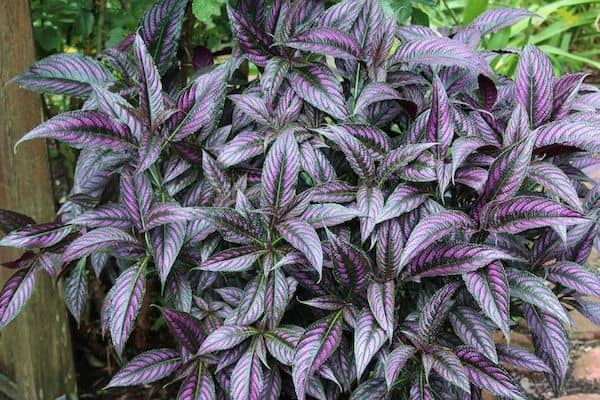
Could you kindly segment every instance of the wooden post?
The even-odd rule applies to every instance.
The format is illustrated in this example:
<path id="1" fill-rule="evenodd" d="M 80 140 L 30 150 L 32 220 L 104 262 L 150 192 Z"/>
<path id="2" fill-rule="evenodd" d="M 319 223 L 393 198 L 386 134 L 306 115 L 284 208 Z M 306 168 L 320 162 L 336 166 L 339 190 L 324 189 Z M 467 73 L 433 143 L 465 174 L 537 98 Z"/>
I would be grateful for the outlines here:
<path id="1" fill-rule="evenodd" d="M 35 61 L 35 55 L 29 0 L 13 0 L 0 9 L 0 208 L 18 211 L 32 216 L 39 222 L 52 221 L 55 213 L 46 142 L 39 140 L 26 143 L 19 147 L 18 154 L 14 155 L 13 146 L 20 137 L 41 122 L 43 114 L 39 95 L 22 90 L 14 85 L 6 85 L 8 81 Z M 36 400 L 53 400 L 57 397 L 66 394 L 69 399 L 77 399 L 76 381 L 68 320 L 60 292 L 45 274 L 39 274 L 34 294 L 23 311 L 0 335 L 0 386 L 11 396 L 17 399 Z M 0 248 L 0 261 L 6 261 L 18 255 L 16 251 Z M 13 271 L 0 270 L 0 284 L 4 282 Z"/>

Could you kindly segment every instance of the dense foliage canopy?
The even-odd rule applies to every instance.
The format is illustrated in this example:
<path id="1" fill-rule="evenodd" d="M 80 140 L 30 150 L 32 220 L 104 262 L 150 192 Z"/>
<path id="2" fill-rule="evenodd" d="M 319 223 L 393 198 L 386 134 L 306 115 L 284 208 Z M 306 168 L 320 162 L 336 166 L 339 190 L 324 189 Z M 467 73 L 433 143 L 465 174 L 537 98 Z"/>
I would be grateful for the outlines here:
<path id="1" fill-rule="evenodd" d="M 385 17 L 378 0 L 346 0 L 326 9 L 320 0 L 271 1 L 241 0 L 227 9 L 237 47 L 226 63 L 203 68 L 190 82 L 181 82 L 176 53 L 187 1 L 161 0 L 147 11 L 138 30 L 117 47 L 104 50 L 97 59 L 75 54 L 59 54 L 44 58 L 14 80 L 23 87 L 41 92 L 86 98 L 82 110 L 57 115 L 25 135 L 22 140 L 53 138 L 80 150 L 70 196 L 52 223 L 35 223 L 31 218 L 11 211 L 0 211 L 0 228 L 6 232 L 0 245 L 26 249 L 22 257 L 6 265 L 16 271 L 0 293 L 0 329 L 14 319 L 33 291 L 37 273 L 64 279 L 66 305 L 78 321 L 83 314 L 88 296 L 88 270 L 113 283 L 102 308 L 101 325 L 122 357 L 150 283 L 159 282 L 162 296 L 153 299 L 178 345 L 151 350 L 133 357 L 112 379 L 107 387 L 138 385 L 171 377 L 182 381 L 178 399 L 343 399 L 479 399 L 482 388 L 503 398 L 526 399 L 523 391 L 501 363 L 543 373 L 558 391 L 568 368 L 569 309 L 576 309 L 600 324 L 600 306 L 588 297 L 600 297 L 600 275 L 585 264 L 597 238 L 600 189 L 586 173 L 600 151 L 600 91 L 585 82 L 583 72 L 555 77 L 548 57 L 535 46 L 480 51 L 480 41 L 488 34 L 533 15 L 525 10 L 489 9 L 466 26 L 437 31 L 418 25 L 397 26 L 395 19 Z M 523 320 L 532 334 L 536 354 L 494 338 L 497 330 L 508 339 L 516 320 Z M 498 53 L 514 53 L 518 60 L 515 79 L 495 74 L 489 63 Z M 244 76 L 248 61 L 258 68 L 258 77 Z"/>

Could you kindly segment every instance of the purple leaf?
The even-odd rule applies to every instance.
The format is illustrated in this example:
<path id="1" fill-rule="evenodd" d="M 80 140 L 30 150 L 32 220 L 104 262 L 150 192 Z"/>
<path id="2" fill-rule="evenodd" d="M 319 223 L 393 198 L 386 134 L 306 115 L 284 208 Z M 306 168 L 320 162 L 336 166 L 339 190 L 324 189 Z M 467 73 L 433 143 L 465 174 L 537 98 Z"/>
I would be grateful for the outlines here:
<path id="1" fill-rule="evenodd" d="M 581 203 L 578 194 L 569 177 L 558 167 L 553 164 L 545 162 L 536 162 L 531 164 L 528 171 L 528 175 L 533 181 L 542 186 L 549 192 L 555 195 L 576 210 L 581 210 Z"/>
<path id="2" fill-rule="evenodd" d="M 151 239 L 153 247 L 153 254 L 154 260 L 161 283 L 163 287 L 171 270 L 183 245 L 185 237 L 186 227 L 185 223 L 175 223 L 165 224 L 152 230 L 151 235 Z"/>
<path id="3" fill-rule="evenodd" d="M 563 285 L 576 291 L 581 294 L 596 297 L 600 297 L 600 276 L 597 272 L 590 270 L 583 266 L 573 262 L 567 261 L 560 261 L 545 269 L 546 279 Z"/>
<path id="4" fill-rule="evenodd" d="M 146 230 L 149 230 L 165 224 L 179 223 L 183 222 L 196 220 L 197 215 L 194 209 L 189 207 L 181 207 L 177 202 L 172 202 L 170 203 L 154 203 L 145 216 L 145 226 Z"/>
<path id="5" fill-rule="evenodd" d="M 212 377 L 205 365 L 201 362 L 197 362 L 194 368 L 181 384 L 177 397 L 177 400 L 216 400 L 216 391 L 214 382 Z"/>
<path id="6" fill-rule="evenodd" d="M 451 233 L 459 230 L 472 231 L 477 228 L 477 224 L 467 215 L 460 211 L 446 211 L 421 219 L 411 233 L 405 244 L 399 264 L 398 268 L 401 269 L 415 256 L 430 245 Z"/>
<path id="7" fill-rule="evenodd" d="M 434 397 L 430 387 L 427 383 L 422 381 L 424 380 L 420 379 L 415 382 L 411 388 L 410 393 L 410 400 L 434 400 Z"/>
<path id="8" fill-rule="evenodd" d="M 294 356 L 297 344 L 303 333 L 303 329 L 288 327 L 278 327 L 264 334 L 266 346 L 269 352 L 273 357 L 284 365 L 292 366 L 293 364 Z"/>
<path id="9" fill-rule="evenodd" d="M 230 349 L 245 341 L 247 339 L 255 335 L 258 332 L 254 329 L 255 328 L 235 325 L 226 325 L 212 331 L 202 343 L 196 354 L 200 355 Z"/>
<path id="10" fill-rule="evenodd" d="M 367 111 L 367 107 L 373 104 L 385 101 L 396 100 L 402 99 L 401 98 L 400 94 L 393 88 L 387 84 L 382 82 L 371 82 L 362 89 L 354 107 L 354 113 L 363 112 Z"/>
<path id="11" fill-rule="evenodd" d="M 154 194 L 152 188 L 150 180 L 145 173 L 136 174 L 132 169 L 125 169 L 121 175 L 120 189 L 121 201 L 127 210 L 136 227 L 139 229 L 145 228 L 145 222 L 149 213 Z"/>
<path id="12" fill-rule="evenodd" d="M 479 312 L 472 308 L 464 306 L 457 306 L 449 315 L 449 320 L 456 335 L 460 338 L 462 342 L 472 347 L 487 357 L 487 358 L 495 363 L 498 363 L 498 357 L 489 322 L 482 317 Z"/>
<path id="13" fill-rule="evenodd" d="M 480 307 L 484 314 L 494 322 L 502 331 L 506 337 L 509 337 L 509 322 L 510 318 L 509 309 L 509 304 L 510 296 L 508 282 L 505 271 L 500 262 L 493 262 L 486 267 L 477 271 L 467 273 L 462 276 L 466 287 Z"/>
<path id="14" fill-rule="evenodd" d="M 405 62 L 411 64 L 418 64 L 448 66 L 456 66 L 479 72 L 487 76 L 493 76 L 491 69 L 477 53 L 472 49 L 457 41 L 451 39 L 440 37 L 433 37 L 431 38 L 422 38 L 418 40 L 405 42 L 399 47 L 393 57 L 394 62 Z"/>
<path id="15" fill-rule="evenodd" d="M 370 153 L 369 148 L 351 133 L 350 128 L 346 125 L 330 126 L 327 130 L 319 130 L 319 132 L 337 145 L 344 154 L 349 165 L 360 178 L 368 181 L 374 178 L 375 172 L 375 165 L 373 157 Z"/>
<path id="16" fill-rule="evenodd" d="M 160 380 L 172 374 L 181 364 L 181 356 L 176 352 L 172 350 L 163 348 L 152 350 L 142 353 L 131 360 L 114 376 L 106 387 L 107 388 L 138 385 L 150 383 Z"/>
<path id="17" fill-rule="evenodd" d="M 205 271 L 224 272 L 237 272 L 244 271 L 252 267 L 262 254 L 260 247 L 250 246 L 243 246 L 224 250 L 214 255 L 203 261 L 199 268 Z"/>
<path id="18" fill-rule="evenodd" d="M 0 240 L 0 246 L 22 248 L 44 248 L 53 246 L 59 243 L 69 235 L 74 230 L 71 226 L 58 223 L 44 223 L 46 224 L 28 225 L 11 232 Z"/>
<path id="19" fill-rule="evenodd" d="M 526 109 L 518 103 L 516 105 L 507 124 L 503 137 L 504 146 L 509 146 L 523 140 L 530 135 L 528 115 Z"/>
<path id="20" fill-rule="evenodd" d="M 78 54 L 56 54 L 45 58 L 35 63 L 26 71 L 15 77 L 13 81 L 23 88 L 34 91 L 44 93 L 86 97 L 90 95 L 92 89 L 91 84 L 97 84 L 103 86 L 111 84 L 115 79 L 104 65 L 98 61 L 92 58 Z"/>
<path id="21" fill-rule="evenodd" d="M 193 134 L 201 131 L 205 136 L 219 119 L 218 111 L 222 105 L 225 98 L 226 81 L 225 78 L 226 69 L 219 67 L 206 74 L 200 75 L 195 79 L 184 89 L 180 92 L 175 101 L 175 111 L 171 117 L 165 122 L 166 131 L 169 132 L 168 138 L 172 141 L 180 141 Z"/>
<path id="22" fill-rule="evenodd" d="M 500 201 L 513 198 L 519 189 L 527 174 L 527 171 L 532 155 L 534 137 L 533 135 L 504 150 L 494 161 L 490 167 L 488 177 L 482 192 L 474 207 L 473 214 L 477 218 L 483 206 L 493 201 Z"/>
<path id="23" fill-rule="evenodd" d="M 511 297 L 515 297 L 520 299 L 524 302 L 535 306 L 548 313 L 561 322 L 566 325 L 571 325 L 570 318 L 554 293 L 546 286 L 545 281 L 529 272 L 510 268 L 507 271 L 507 276 L 510 286 Z"/>
<path id="24" fill-rule="evenodd" d="M 507 371 L 492 362 L 475 350 L 466 346 L 460 346 L 456 352 L 463 364 L 467 375 L 470 381 L 479 387 L 488 391 L 497 396 L 517 400 L 525 400 L 527 398 L 522 390 L 513 380 Z"/>
<path id="25" fill-rule="evenodd" d="M 360 226 L 361 242 L 365 242 L 374 230 L 376 224 L 380 219 L 381 212 L 384 206 L 384 200 L 382 191 L 376 187 L 360 186 L 357 192 L 357 208 L 364 216 L 360 218 Z"/>
<path id="26" fill-rule="evenodd" d="M 27 225 L 35 224 L 35 221 L 30 217 L 13 211 L 5 210 L 0 210 L 0 231 L 7 234 L 13 231 L 23 227 Z"/>
<path id="27" fill-rule="evenodd" d="M 499 358 L 502 362 L 510 364 L 516 367 L 531 371 L 542 372 L 551 372 L 548 366 L 539 358 L 522 347 L 511 345 L 497 345 L 497 351 Z"/>
<path id="28" fill-rule="evenodd" d="M 479 137 L 473 136 L 461 136 L 454 141 L 452 145 L 452 176 L 454 177 L 457 169 L 462 166 L 467 157 L 474 152 L 479 148 L 483 147 L 489 144 L 483 139 Z"/>
<path id="29" fill-rule="evenodd" d="M 261 361 L 252 345 L 251 348 L 241 356 L 231 374 L 231 383 L 229 391 L 232 398 L 237 399 L 260 400 L 261 393 L 263 386 L 263 373 Z"/>
<path id="30" fill-rule="evenodd" d="M 299 251 L 306 257 L 310 264 L 317 272 L 320 279 L 322 272 L 323 258 L 323 254 L 320 240 L 315 230 L 308 223 L 298 219 L 291 219 L 279 223 L 276 227 L 277 231 L 286 241 Z"/>
<path id="31" fill-rule="evenodd" d="M 586 150 L 595 153 L 600 152 L 600 144 L 599 135 L 600 131 L 597 124 L 592 123 L 585 121 L 572 121 L 565 120 L 547 123 L 537 130 L 537 136 L 535 144 L 535 148 L 544 148 L 545 146 L 558 145 L 570 146 Z"/>
<path id="32" fill-rule="evenodd" d="M 289 284 L 284 273 L 282 272 L 281 268 L 277 268 L 269 274 L 265 296 L 265 314 L 267 321 L 268 328 L 274 328 L 278 326 L 283 318 L 288 304 L 293 296 L 293 289 Z"/>
<path id="33" fill-rule="evenodd" d="M 230 208 L 212 207 L 195 208 L 197 219 L 201 219 L 212 226 L 220 232 L 224 239 L 230 242 L 242 244 L 255 244 L 262 245 L 262 241 L 256 237 L 257 235 L 253 228 L 240 212 Z"/>
<path id="34" fill-rule="evenodd" d="M 236 108 L 261 125 L 270 125 L 271 118 L 266 106 L 265 100 L 255 95 L 249 94 L 241 94 L 237 95 L 230 95 L 229 99 L 235 104 Z"/>
<path id="35" fill-rule="evenodd" d="M 113 93 L 102 87 L 97 85 L 92 85 L 95 100 L 100 110 L 124 124 L 128 126 L 133 136 L 139 141 L 141 140 L 145 128 L 137 115 L 134 113 L 133 108 L 124 98 L 117 94 Z"/>
<path id="36" fill-rule="evenodd" d="M 334 274 L 337 279 L 345 289 L 353 291 L 360 294 L 366 286 L 371 268 L 370 260 L 364 251 L 328 232 L 328 236 L 330 248 L 330 256 Z"/>
<path id="37" fill-rule="evenodd" d="M 286 78 L 291 67 L 290 62 L 286 59 L 278 57 L 272 57 L 266 65 L 260 80 L 261 87 L 265 100 L 268 105 L 272 105 L 278 92 Z"/>
<path id="38" fill-rule="evenodd" d="M 431 246 L 420 253 L 406 266 L 404 274 L 412 279 L 427 277 L 435 277 L 449 275 L 457 275 L 475 271 L 497 260 L 514 260 L 515 258 L 511 255 L 498 248 L 484 245 L 479 245 L 464 243 L 457 243 L 453 244 L 439 244 Z"/>
<path id="39" fill-rule="evenodd" d="M 342 92 L 342 87 L 336 78 L 329 69 L 322 66 L 312 65 L 301 69 L 295 69 L 290 72 L 288 79 L 293 89 L 304 101 L 339 120 L 346 120 L 349 116 L 345 99 Z"/>
<path id="40" fill-rule="evenodd" d="M 406 363 L 416 353 L 416 349 L 414 347 L 406 345 L 399 345 L 389 354 L 385 362 L 385 377 L 388 389 L 390 389 L 398 378 Z"/>
<path id="41" fill-rule="evenodd" d="M 297 345 L 292 368 L 292 376 L 296 393 L 299 400 L 304 400 L 308 384 L 309 378 L 322 366 L 338 347 L 342 338 L 342 313 L 339 311 L 330 316 L 314 323 L 309 326 L 299 341 Z"/>
<path id="42" fill-rule="evenodd" d="M 554 93 L 553 100 L 553 109 L 552 116 L 554 120 L 559 120 L 567 115 L 577 97 L 580 87 L 587 75 L 584 73 L 573 73 L 571 74 L 567 74 L 554 80 L 553 89 Z"/>
<path id="43" fill-rule="evenodd" d="M 400 261 L 401 252 L 403 248 L 404 240 L 401 234 L 401 230 L 400 225 L 396 219 L 391 219 L 380 224 L 377 231 L 376 256 L 376 265 L 381 274 L 385 277 L 391 277 Z"/>
<path id="44" fill-rule="evenodd" d="M 303 215 L 302 218 L 303 219 L 315 228 L 327 227 L 341 224 L 363 215 L 362 212 L 352 208 L 345 207 L 335 203 L 323 203 L 319 204 L 313 204 L 308 206 Z"/>
<path id="45" fill-rule="evenodd" d="M 344 59 L 359 59 L 361 56 L 361 49 L 359 44 L 354 37 L 348 35 L 344 32 L 335 28 L 323 27 L 315 27 L 287 40 L 284 44 L 289 47 L 308 52 Z"/>
<path id="46" fill-rule="evenodd" d="M 276 211 L 280 211 L 288 207 L 292 202 L 295 196 L 296 188 L 300 166 L 300 153 L 294 136 L 290 131 L 279 135 L 265 158 L 261 179 L 262 187 L 262 194 L 261 203 L 270 209 Z"/>
<path id="47" fill-rule="evenodd" d="M 394 149 L 387 153 L 377 168 L 377 176 L 380 182 L 384 182 L 400 168 L 405 166 L 419 157 L 422 153 L 435 145 L 435 143 L 421 143 L 417 144 L 408 144 Z"/>
<path id="48" fill-rule="evenodd" d="M 359 380 L 372 359 L 382 346 L 386 339 L 385 332 L 378 324 L 375 318 L 369 309 L 364 309 L 358 318 L 354 336 L 354 351 L 357 379 Z"/>
<path id="49" fill-rule="evenodd" d="M 133 140 L 128 128 L 124 125 L 112 119 L 103 113 L 94 111 L 74 111 L 68 113 L 60 114 L 43 123 L 23 136 L 15 145 L 15 148 L 24 141 L 35 139 L 44 138 L 55 139 L 66 143 L 72 147 L 81 148 L 109 149 L 115 151 L 133 149 Z"/>
<path id="50" fill-rule="evenodd" d="M 452 297 L 459 286 L 455 283 L 453 284 L 448 284 L 436 291 L 428 301 L 423 309 L 420 313 L 418 324 L 418 330 L 423 339 L 428 341 L 435 336 L 435 334 L 446 317 L 449 311 L 454 304 Z"/>
<path id="51" fill-rule="evenodd" d="M 146 45 L 141 37 L 136 34 L 134 42 L 134 51 L 137 63 L 140 70 L 140 93 L 139 97 L 140 107 L 148 119 L 148 126 L 153 127 L 157 126 L 164 117 L 165 112 L 165 108 L 162 91 L 162 85 L 159 73 L 157 69 Z"/>
<path id="52" fill-rule="evenodd" d="M 587 221 L 583 215 L 561 204 L 546 198 L 531 196 L 518 196 L 504 201 L 492 203 L 483 210 L 482 219 L 482 224 L 486 230 L 496 233 L 503 233 L 516 234 L 531 229 L 548 226 L 559 225 L 576 225 Z"/>
<path id="53" fill-rule="evenodd" d="M 388 197 L 383 208 L 379 214 L 376 222 L 377 224 L 392 219 L 409 212 L 420 206 L 429 196 L 429 195 L 420 191 L 420 190 L 407 185 L 399 184 Z"/>
<path id="54" fill-rule="evenodd" d="M 271 39 L 265 32 L 261 30 L 259 26 L 254 24 L 249 17 L 245 15 L 240 11 L 228 6 L 227 9 L 233 35 L 246 58 L 253 63 L 259 66 L 264 67 L 267 63 L 271 55 L 270 47 L 272 43 Z"/>
<path id="55" fill-rule="evenodd" d="M 204 336 L 202 332 L 202 326 L 200 321 L 187 313 L 165 308 L 161 308 L 162 314 L 170 330 L 182 346 L 192 353 L 194 353 L 198 350 L 201 341 Z"/>
<path id="56" fill-rule="evenodd" d="M 258 320 L 263 314 L 265 310 L 266 282 L 266 278 L 263 276 L 255 278 L 248 283 L 238 305 L 235 321 L 237 325 L 247 326 L 252 324 Z"/>
<path id="57" fill-rule="evenodd" d="M 532 334 L 533 342 L 536 354 L 541 358 L 541 360 L 551 368 L 552 374 L 546 375 L 552 385 L 554 390 L 558 391 L 566 375 L 569 365 L 569 343 L 567 335 L 561 324 L 561 322 L 553 313 L 547 312 L 540 308 L 527 304 L 523 304 L 523 313 L 529 329 Z"/>
<path id="58" fill-rule="evenodd" d="M 423 363 L 426 371 L 433 369 L 436 373 L 449 383 L 458 387 L 464 391 L 470 394 L 470 386 L 469 379 L 466 374 L 466 371 L 459 358 L 450 350 L 437 345 L 432 348 L 431 347 L 430 352 L 422 355 Z"/>
<path id="59" fill-rule="evenodd" d="M 264 138 L 260 135 L 252 131 L 243 131 L 235 136 L 232 140 L 228 142 L 219 155 L 218 160 L 224 167 L 229 167 L 248 160 L 263 153 L 264 145 Z"/>
<path id="60" fill-rule="evenodd" d="M 359 400 L 363 399 L 378 400 L 384 400 L 388 398 L 387 396 L 388 394 L 387 389 L 385 385 L 385 381 L 381 378 L 373 378 L 363 382 L 354 390 L 348 400 Z"/>
<path id="61" fill-rule="evenodd" d="M 79 325 L 85 309 L 88 297 L 88 278 L 86 266 L 87 262 L 87 258 L 83 258 L 78 261 L 76 265 L 65 278 L 64 283 L 64 299 L 67 307 Z"/>
<path id="62" fill-rule="evenodd" d="M 521 53 L 516 71 L 515 86 L 515 98 L 518 104 L 522 106 L 528 112 L 530 127 L 535 128 L 542 124 L 550 115 L 552 111 L 553 97 L 553 73 L 552 66 L 548 57 L 533 45 L 527 45 Z"/>
<path id="63" fill-rule="evenodd" d="M 88 255 L 95 252 L 112 249 L 120 246 L 137 249 L 142 247 L 137 239 L 129 234 L 117 228 L 105 227 L 90 231 L 75 240 L 68 246 L 63 254 L 63 261 L 68 262 Z"/>
<path id="64" fill-rule="evenodd" d="M 467 28 L 477 28 L 482 34 L 486 34 L 494 32 L 506 27 L 510 26 L 524 18 L 536 16 L 537 15 L 524 9 L 512 8 L 496 8 L 487 10 L 478 16 L 469 24 Z"/>
<path id="65" fill-rule="evenodd" d="M 160 71 L 164 73 L 170 68 L 177 51 L 178 44 L 188 0 L 161 0 L 155 4 L 146 11 L 142 20 L 140 34 Z"/>
<path id="66" fill-rule="evenodd" d="M 104 204 L 93 210 L 88 211 L 69 221 L 70 224 L 85 226 L 90 228 L 109 227 L 124 229 L 130 228 L 133 224 L 130 218 L 128 211 L 120 204 Z"/>
<path id="67" fill-rule="evenodd" d="M 121 356 L 128 338 L 133 330 L 137 316 L 141 307 L 146 288 L 145 269 L 146 260 L 133 265 L 126 270 L 118 277 L 107 298 L 110 298 L 109 303 L 109 322 L 111 337 L 117 353 Z"/>
<path id="68" fill-rule="evenodd" d="M 426 136 L 428 141 L 438 143 L 438 159 L 443 159 L 452 142 L 454 134 L 454 127 L 453 120 L 449 109 L 448 98 L 446 91 L 442 82 L 436 75 L 433 80 L 431 99 L 431 109 L 426 130 Z"/>
<path id="69" fill-rule="evenodd" d="M 30 267 L 17 270 L 5 283 L 0 293 L 0 330 L 5 328 L 20 312 L 31 296 L 34 288 L 36 267 Z"/>
<path id="70" fill-rule="evenodd" d="M 260 399 L 265 400 L 279 400 L 281 396 L 282 384 L 281 375 L 277 367 L 271 367 L 265 376 L 263 387 L 261 391 Z"/>
<path id="71" fill-rule="evenodd" d="M 367 298 L 370 309 L 375 319 L 381 328 L 386 332 L 387 336 L 390 341 L 393 339 L 394 327 L 395 297 L 395 280 L 389 280 L 383 283 L 375 282 L 370 283 L 367 290 Z"/>

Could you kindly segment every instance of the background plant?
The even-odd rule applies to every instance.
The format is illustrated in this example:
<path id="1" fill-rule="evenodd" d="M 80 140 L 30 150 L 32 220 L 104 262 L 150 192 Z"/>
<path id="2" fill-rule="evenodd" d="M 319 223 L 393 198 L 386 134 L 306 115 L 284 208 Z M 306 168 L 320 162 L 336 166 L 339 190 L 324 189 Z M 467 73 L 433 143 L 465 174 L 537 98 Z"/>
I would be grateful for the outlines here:
<path id="1" fill-rule="evenodd" d="M 66 305 L 79 323 L 86 311 L 90 280 L 109 285 L 98 321 L 124 363 L 107 388 L 153 383 L 169 377 L 180 382 L 179 399 L 373 398 L 479 398 L 482 388 L 502 397 L 525 399 L 524 392 L 499 362 L 543 373 L 558 392 L 568 368 L 568 310 L 575 308 L 600 323 L 600 308 L 584 296 L 600 297 L 599 274 L 585 265 L 598 235 L 598 185 L 585 173 L 597 164 L 599 91 L 580 73 L 555 76 L 549 58 L 534 45 L 490 51 L 481 45 L 496 31 L 534 16 L 531 12 L 509 8 L 488 10 L 463 27 L 437 31 L 420 25 L 399 25 L 376 0 L 348 0 L 326 8 L 318 1 L 272 2 L 240 1 L 227 9 L 237 46 L 228 60 L 192 75 L 176 60 L 187 3 L 176 0 L 162 0 L 147 10 L 136 32 L 94 58 L 76 54 L 51 55 L 14 79 L 27 89 L 85 99 L 81 110 L 58 115 L 26 134 L 22 140 L 52 137 L 80 150 L 71 190 L 55 222 L 38 224 L 15 211 L 0 211 L 0 225 L 6 233 L 0 245 L 26 249 L 22 257 L 6 265 L 16 271 L 0 292 L 0 328 L 14 319 L 31 294 L 39 272 L 64 281 Z M 141 355 L 126 345 L 138 318 L 148 318 L 149 303 L 157 305 L 156 325 L 165 324 L 171 335 Z M 532 334 L 536 353 L 492 340 L 494 330 L 508 338 L 516 320 L 523 320 Z M 519 55 L 514 79 L 495 73 L 489 63 L 504 52 Z"/>

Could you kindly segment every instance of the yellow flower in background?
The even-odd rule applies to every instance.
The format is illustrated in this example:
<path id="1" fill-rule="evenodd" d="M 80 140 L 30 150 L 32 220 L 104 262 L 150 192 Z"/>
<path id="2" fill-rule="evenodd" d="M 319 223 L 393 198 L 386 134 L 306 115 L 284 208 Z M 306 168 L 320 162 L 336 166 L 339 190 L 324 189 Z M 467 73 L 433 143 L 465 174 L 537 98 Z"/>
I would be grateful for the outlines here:
<path id="1" fill-rule="evenodd" d="M 559 9 L 554 12 L 560 16 L 561 16 L 563 20 L 569 24 L 575 24 L 579 21 L 579 17 L 568 10 L 566 9 Z"/>
<path id="2" fill-rule="evenodd" d="M 77 53 L 78 51 L 78 49 L 74 47 L 70 46 L 65 46 L 64 48 L 64 52 L 67 53 Z"/>

